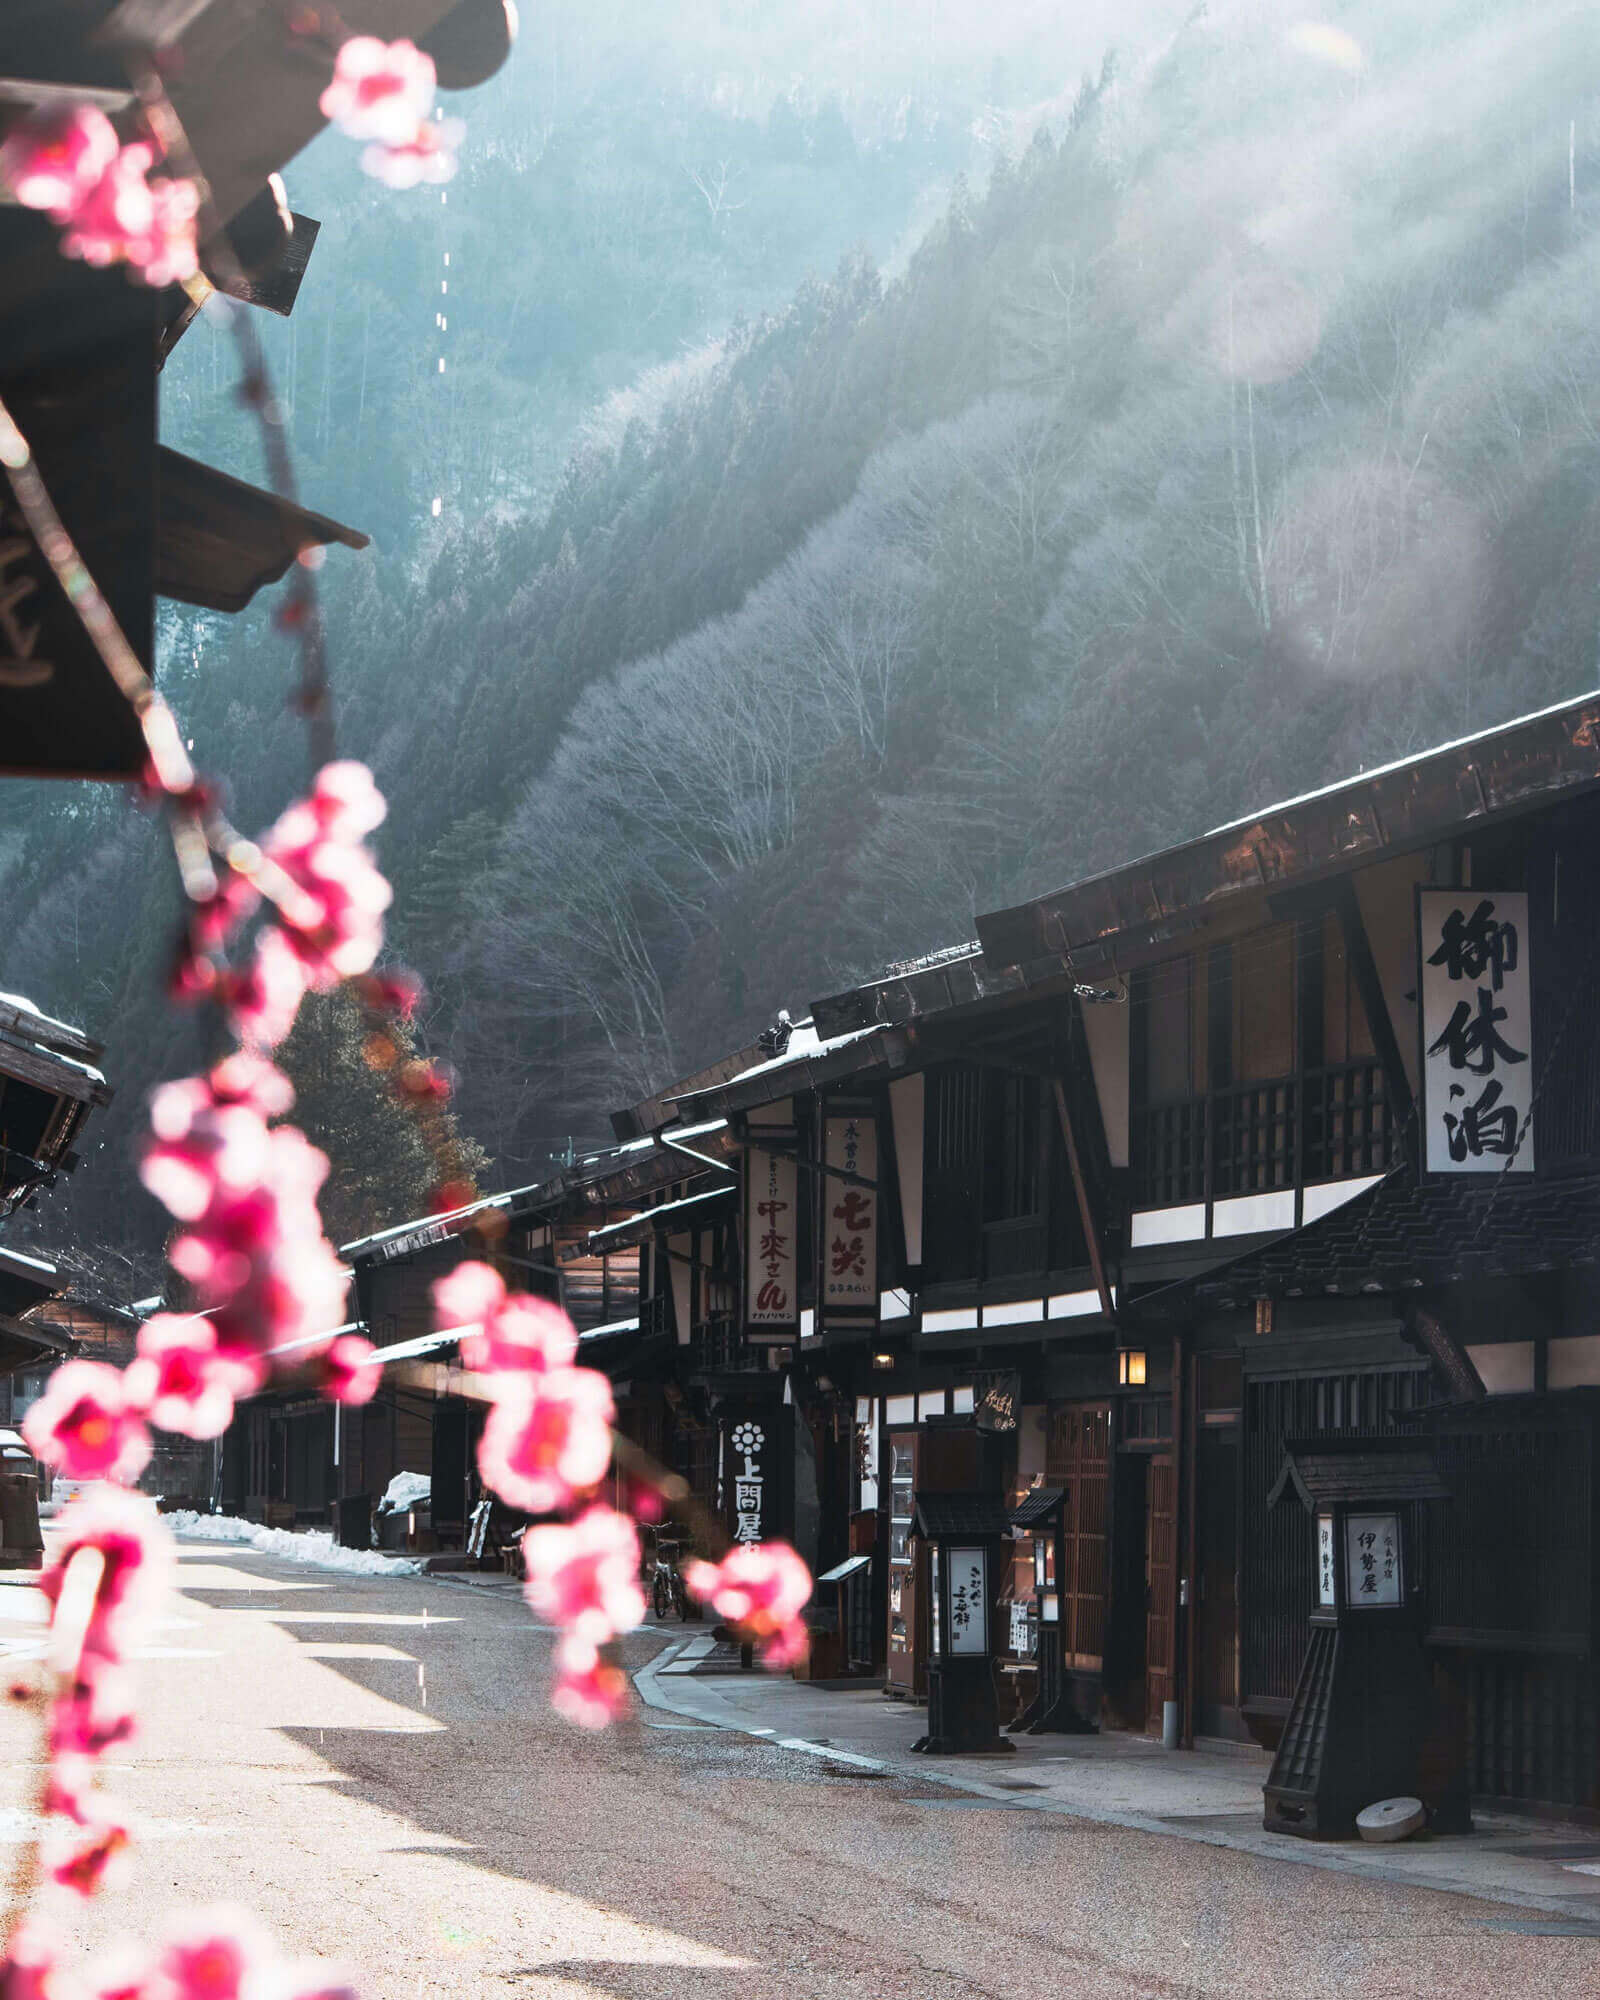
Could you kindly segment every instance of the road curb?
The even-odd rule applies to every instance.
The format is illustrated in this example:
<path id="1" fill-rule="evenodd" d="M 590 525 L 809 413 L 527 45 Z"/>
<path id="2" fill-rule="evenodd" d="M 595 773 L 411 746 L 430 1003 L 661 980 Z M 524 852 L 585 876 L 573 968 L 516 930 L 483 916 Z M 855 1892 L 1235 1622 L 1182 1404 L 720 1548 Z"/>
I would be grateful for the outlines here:
<path id="1" fill-rule="evenodd" d="M 798 1737 L 781 1735 L 776 1728 L 755 1728 L 736 1716 L 713 1688 L 682 1673 L 663 1678 L 664 1669 L 681 1653 L 686 1641 L 674 1641 L 631 1676 L 640 1698 L 648 1707 L 733 1733 L 769 1747 L 800 1752 L 843 1765 L 887 1773 L 913 1783 L 938 1787 L 1007 1810 L 1035 1811 L 1210 1846 L 1404 1888 L 1421 1889 L 1563 1917 L 1600 1932 L 1600 1899 L 1582 1890 L 1563 1898 L 1495 1886 L 1477 1886 L 1426 1873 L 1398 1873 L 1365 1854 L 1280 1836 L 1193 1824 L 1179 1826 L 1157 1817 L 1000 1790 L 991 1784 L 895 1759 L 876 1758 Z"/>

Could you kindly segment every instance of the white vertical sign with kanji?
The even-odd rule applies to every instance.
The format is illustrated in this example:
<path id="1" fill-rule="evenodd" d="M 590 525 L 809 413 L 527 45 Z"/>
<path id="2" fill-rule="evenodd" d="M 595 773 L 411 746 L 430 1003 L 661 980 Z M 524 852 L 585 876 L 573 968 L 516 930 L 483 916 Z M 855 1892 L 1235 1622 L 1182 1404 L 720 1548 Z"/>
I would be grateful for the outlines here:
<path id="1" fill-rule="evenodd" d="M 1529 1122 L 1534 1088 L 1527 894 L 1460 889 L 1419 891 L 1425 1162 L 1430 1173 L 1533 1172 L 1535 1135 Z"/>
<path id="2" fill-rule="evenodd" d="M 951 1547 L 948 1552 L 950 1611 L 949 1653 L 953 1655 L 982 1655 L 988 1652 L 987 1614 L 987 1576 L 986 1551 L 981 1547 L 965 1548 Z"/>
<path id="3" fill-rule="evenodd" d="M 825 1121 L 825 1166 L 831 1170 L 824 1179 L 824 1211 L 822 1219 L 821 1295 L 823 1307 L 875 1314 L 878 1306 L 877 1263 L 877 1130 L 872 1111 L 829 1114 Z M 860 1177 L 860 1181 L 836 1178 L 836 1170 Z"/>
<path id="4" fill-rule="evenodd" d="M 1398 1515 L 1384 1514 L 1346 1515 L 1346 1604 L 1353 1608 L 1396 1606 L 1402 1602 L 1402 1580 L 1400 1570 Z"/>
<path id="5" fill-rule="evenodd" d="M 794 1158 L 753 1145 L 746 1153 L 746 1281 L 745 1320 L 750 1329 L 792 1331 L 797 1323 L 797 1168 Z"/>
<path id="6" fill-rule="evenodd" d="M 1336 1604 L 1334 1567 L 1335 1557 L 1335 1542 L 1333 1516 L 1324 1514 L 1317 1517 L 1318 1588 L 1318 1606 L 1330 1607 Z"/>
<path id="7" fill-rule="evenodd" d="M 732 1539 L 737 1543 L 760 1543 L 764 1538 L 764 1491 L 763 1450 L 766 1441 L 764 1427 L 746 1418 L 734 1424 L 728 1436 L 731 1460 Z"/>

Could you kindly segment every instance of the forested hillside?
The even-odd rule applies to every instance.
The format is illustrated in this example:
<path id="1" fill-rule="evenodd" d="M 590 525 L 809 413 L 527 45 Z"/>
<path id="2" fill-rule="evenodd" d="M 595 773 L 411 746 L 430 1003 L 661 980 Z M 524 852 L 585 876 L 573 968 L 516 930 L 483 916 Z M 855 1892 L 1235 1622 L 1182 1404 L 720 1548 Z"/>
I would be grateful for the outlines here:
<path id="1" fill-rule="evenodd" d="M 964 181 L 909 261 L 882 266 L 926 187 L 958 164 L 955 129 L 915 120 L 867 140 L 837 106 L 729 123 L 696 157 L 749 193 L 782 173 L 855 221 L 834 242 L 781 245 L 695 183 L 674 140 L 625 177 L 645 211 L 638 260 L 593 270 L 584 217 L 611 207 L 559 150 L 495 152 L 450 190 L 450 313 L 427 290 L 445 240 L 384 211 L 346 219 L 322 305 L 307 292 L 293 363 L 307 491 L 336 513 L 377 470 L 393 547 L 357 561 L 330 598 L 343 748 L 370 759 L 393 806 L 382 853 L 397 890 L 394 940 L 433 988 L 423 1033 L 460 1067 L 462 1114 L 504 1178 L 532 1177 L 569 1134 L 600 1136 L 604 1108 L 739 1042 L 772 1016 L 900 955 L 969 935 L 973 913 L 1197 831 L 1249 806 L 1576 692 L 1596 681 L 1600 503 L 1600 40 L 1579 8 L 1397 10 L 1361 0 L 1329 27 L 1286 35 L 1278 9 L 1202 14 L 1151 47 L 1128 41 L 1012 155 Z M 6 982 L 107 1035 L 124 1085 L 183 1058 L 155 998 L 163 876 L 122 805 L 74 797 L 5 811 Z M 166 680 L 211 762 L 238 775 L 244 820 L 266 817 L 294 779 L 295 738 L 278 716 L 287 662 L 262 613 L 234 625 L 174 619 Z M 390 294 L 360 288 L 367 254 L 417 259 L 421 339 L 390 322 Z M 632 284 L 661 316 L 620 358 L 597 338 L 601 298 Z M 571 252 L 528 274 L 503 246 L 526 212 L 539 255 L 566 239 Z M 830 270 L 759 310 L 775 261 Z M 117 1179 L 100 1174 L 74 1197 L 114 1231 Z M 683 235 L 664 252 L 652 203 L 670 181 Z M 430 402 L 421 380 L 442 353 L 461 404 Z"/>

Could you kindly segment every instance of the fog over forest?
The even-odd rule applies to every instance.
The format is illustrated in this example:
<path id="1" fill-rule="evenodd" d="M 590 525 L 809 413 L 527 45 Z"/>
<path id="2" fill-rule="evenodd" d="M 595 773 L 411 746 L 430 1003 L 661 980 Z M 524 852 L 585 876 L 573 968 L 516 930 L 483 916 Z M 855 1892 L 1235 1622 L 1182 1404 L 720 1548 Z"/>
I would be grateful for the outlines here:
<path id="1" fill-rule="evenodd" d="M 341 753 L 369 761 L 392 806 L 379 851 L 396 890 L 391 944 L 429 985 L 418 1039 L 458 1069 L 461 1122 L 484 1149 L 486 1186 L 537 1179 L 569 1139 L 602 1140 L 605 1113 L 894 959 L 971 936 L 972 917 L 1290 794 L 1594 686 L 1600 617 L 1600 43 L 1589 8 L 1355 1 L 1299 22 L 1281 5 L 1138 9 L 966 1 L 559 5 L 528 9 L 521 45 L 496 83 L 463 99 L 463 169 L 449 188 L 395 196 L 361 180 L 347 145 L 319 140 L 289 176 L 292 200 L 324 225 L 294 319 L 265 328 L 309 504 L 373 533 L 369 552 L 333 551 L 324 574 Z M 109 1243 L 106 1282 L 137 1287 L 159 1263 L 160 1218 L 127 1171 L 145 1089 L 195 1061 L 192 1026 L 161 993 L 175 897 L 157 826 L 110 788 L 8 786 L 0 796 L 0 867 L 13 913 L 5 983 L 104 1038 L 118 1098 L 76 1183 L 41 1202 L 35 1240 Z M 164 607 L 160 680 L 244 826 L 262 825 L 304 781 L 302 732 L 284 707 L 295 664 L 264 600 L 236 621 Z M 324 1003 L 289 1047 L 309 1132 L 335 1155 L 336 1238 L 417 1211 L 428 1173 L 361 1064 L 355 1022 Z M 225 337 L 198 323 L 163 378 L 164 436 L 249 478 L 260 476 Z"/>

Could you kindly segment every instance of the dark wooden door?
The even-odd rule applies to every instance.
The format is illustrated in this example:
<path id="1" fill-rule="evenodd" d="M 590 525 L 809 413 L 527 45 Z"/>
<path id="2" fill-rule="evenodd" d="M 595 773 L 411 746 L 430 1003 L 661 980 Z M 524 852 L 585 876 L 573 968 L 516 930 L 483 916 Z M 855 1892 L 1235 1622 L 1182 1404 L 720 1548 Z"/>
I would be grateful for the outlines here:
<path id="1" fill-rule="evenodd" d="M 1196 1724 L 1202 1734 L 1240 1735 L 1237 1578 L 1238 1560 L 1238 1425 L 1202 1427 L 1198 1442 L 1197 1483 L 1198 1587 L 1196 1647 L 1197 1659 Z"/>
<path id="2" fill-rule="evenodd" d="M 1047 1480 L 1065 1490 L 1063 1517 L 1063 1574 L 1060 1580 L 1060 1614 L 1064 1665 L 1084 1672 L 1101 1672 L 1105 1645 L 1108 1510 L 1110 1475 L 1110 1410 L 1107 1404 L 1069 1404 L 1052 1409 L 1047 1440 Z"/>
<path id="3" fill-rule="evenodd" d="M 1146 1723 L 1150 1729 L 1160 1731 L 1164 1703 L 1176 1697 L 1176 1626 L 1174 1612 L 1177 1532 L 1177 1491 L 1174 1457 L 1168 1452 L 1151 1457 L 1146 1518 Z"/>

